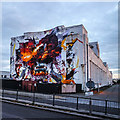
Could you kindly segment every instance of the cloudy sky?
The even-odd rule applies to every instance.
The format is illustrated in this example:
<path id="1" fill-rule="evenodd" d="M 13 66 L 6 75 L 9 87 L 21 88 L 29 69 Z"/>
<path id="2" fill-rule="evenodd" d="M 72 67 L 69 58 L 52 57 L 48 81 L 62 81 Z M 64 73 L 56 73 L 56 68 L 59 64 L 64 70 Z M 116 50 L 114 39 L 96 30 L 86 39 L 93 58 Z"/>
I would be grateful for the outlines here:
<path id="1" fill-rule="evenodd" d="M 98 41 L 100 49 L 100 55 L 102 60 L 107 62 L 109 66 L 110 70 L 112 70 L 115 76 L 117 74 L 118 64 L 118 3 L 116 2 L 55 2 L 23 2 L 4 2 L 6 3 L 2 3 L 2 45 L 1 43 L 2 51 L 2 63 L 2 70 L 9 71 L 10 69 L 9 65 L 10 53 L 10 38 L 13 37 L 21 35 L 25 32 L 30 32 L 41 31 L 53 28 L 60 25 L 63 25 L 67 27 L 69 26 L 83 24 L 87 30 L 88 34 L 89 42 L 93 42 Z"/>

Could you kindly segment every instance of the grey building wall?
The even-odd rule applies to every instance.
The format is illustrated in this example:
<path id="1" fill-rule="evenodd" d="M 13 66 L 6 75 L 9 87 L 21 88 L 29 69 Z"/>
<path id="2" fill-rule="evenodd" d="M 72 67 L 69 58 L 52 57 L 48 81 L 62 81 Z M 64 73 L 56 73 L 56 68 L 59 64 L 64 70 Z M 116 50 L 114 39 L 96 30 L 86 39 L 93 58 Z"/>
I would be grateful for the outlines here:
<path id="1" fill-rule="evenodd" d="M 90 42 L 89 45 L 90 47 L 99 58 L 100 55 L 99 50 L 99 46 L 98 42 Z"/>

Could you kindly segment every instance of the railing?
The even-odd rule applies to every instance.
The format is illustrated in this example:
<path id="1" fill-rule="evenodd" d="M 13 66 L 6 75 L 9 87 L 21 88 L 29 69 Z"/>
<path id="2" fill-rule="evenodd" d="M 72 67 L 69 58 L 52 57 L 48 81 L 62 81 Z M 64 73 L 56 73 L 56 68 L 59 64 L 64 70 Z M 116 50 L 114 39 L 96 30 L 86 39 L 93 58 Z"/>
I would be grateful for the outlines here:
<path id="1" fill-rule="evenodd" d="M 91 97 L 78 97 L 72 96 L 61 94 L 43 94 L 32 92 L 31 93 L 27 92 L 19 91 L 18 89 L 15 91 L 9 92 L 9 90 L 4 90 L 3 88 L 2 92 L 2 96 L 4 97 L 8 97 L 13 98 L 17 101 L 21 100 L 19 99 L 31 101 L 33 105 L 34 104 L 40 103 L 49 104 L 55 106 L 59 106 L 71 108 L 75 109 L 79 111 L 80 110 L 88 111 L 90 115 L 91 114 L 93 113 L 91 112 L 100 112 L 105 114 L 106 115 L 108 114 L 119 115 L 120 105 L 120 103 L 116 101 L 111 101 L 106 99 L 106 100 L 90 98 Z"/>

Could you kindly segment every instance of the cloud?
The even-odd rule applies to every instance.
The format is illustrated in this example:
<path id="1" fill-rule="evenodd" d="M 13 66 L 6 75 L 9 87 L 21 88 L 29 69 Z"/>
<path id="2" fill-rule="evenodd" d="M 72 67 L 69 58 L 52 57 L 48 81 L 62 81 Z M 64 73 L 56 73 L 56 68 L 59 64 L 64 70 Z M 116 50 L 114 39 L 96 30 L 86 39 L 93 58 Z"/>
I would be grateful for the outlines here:
<path id="1" fill-rule="evenodd" d="M 113 78 L 116 79 L 120 79 L 120 74 L 113 74 Z"/>
<path id="2" fill-rule="evenodd" d="M 120 71 L 120 69 L 116 68 L 118 69 L 109 69 L 109 70 L 114 72 L 115 71 Z"/>
<path id="3" fill-rule="evenodd" d="M 57 2 L 59 3 L 51 2 L 45 2 L 47 3 L 41 2 L 36 2 L 38 3 L 30 2 L 13 3 L 8 2 L 10 3 L 3 3 L 2 10 L 2 40 L 2 61 L 7 60 L 9 61 L 10 53 L 10 42 L 11 42 L 10 38 L 14 36 L 24 35 L 23 34 L 24 32 L 28 32 L 41 31 L 48 29 L 50 29 L 60 25 L 70 26 L 79 24 L 83 24 L 87 30 L 88 32 L 88 37 L 90 42 L 93 41 L 98 41 L 100 49 L 100 52 L 102 60 L 108 62 L 109 68 L 114 69 L 116 69 L 118 65 L 118 27 L 117 6 L 118 2 L 105 2 L 101 3 L 97 2 L 84 2 L 77 3 L 71 2 Z M 4 69 L 8 69 L 9 71 L 9 67 L 6 66 L 10 64 L 7 62 L 3 62 Z"/>
<path id="4" fill-rule="evenodd" d="M 111 14 L 118 11 L 118 4 L 114 6 L 112 6 L 114 7 L 106 12 L 107 14 Z"/>

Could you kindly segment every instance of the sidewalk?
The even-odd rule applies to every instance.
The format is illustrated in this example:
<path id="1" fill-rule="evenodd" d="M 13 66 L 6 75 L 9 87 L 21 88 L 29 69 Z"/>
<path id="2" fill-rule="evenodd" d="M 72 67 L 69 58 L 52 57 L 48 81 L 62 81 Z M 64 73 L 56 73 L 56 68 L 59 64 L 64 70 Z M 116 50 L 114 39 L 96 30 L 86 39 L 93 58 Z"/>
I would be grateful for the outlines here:
<path id="1" fill-rule="evenodd" d="M 76 93 L 64 94 L 66 93 L 62 94 L 55 94 L 58 95 L 62 95 L 74 97 L 84 97 L 89 98 L 89 97 L 98 99 L 107 100 L 105 99 L 116 101 L 118 101 L 118 90 L 120 90 L 120 85 L 113 85 L 113 86 L 103 91 L 100 91 L 100 93 L 98 93 L 91 95 L 86 96 L 85 93 Z M 39 93 L 35 93 L 36 95 L 36 97 L 43 98 L 52 98 L 53 96 L 53 94 L 47 94 Z M 19 91 L 19 95 L 26 96 L 31 96 L 34 94 L 30 92 Z M 5 93 L 10 94 L 16 94 L 16 91 L 10 90 L 5 90 Z M 2 91 L 0 88 L 0 93 L 2 93 Z"/>
<path id="2" fill-rule="evenodd" d="M 39 98 L 52 99 L 53 97 L 53 95 L 51 94 L 45 94 L 39 93 L 35 93 L 35 96 Z M 25 96 L 32 97 L 33 95 L 33 93 L 31 92 L 18 91 L 18 95 L 21 96 Z M 9 94 L 16 95 L 17 93 L 17 91 L 9 90 L 4 90 L 4 93 Z M 0 92 L 2 95 L 2 90 L 0 88 Z"/>

